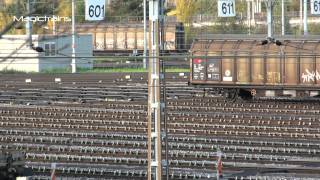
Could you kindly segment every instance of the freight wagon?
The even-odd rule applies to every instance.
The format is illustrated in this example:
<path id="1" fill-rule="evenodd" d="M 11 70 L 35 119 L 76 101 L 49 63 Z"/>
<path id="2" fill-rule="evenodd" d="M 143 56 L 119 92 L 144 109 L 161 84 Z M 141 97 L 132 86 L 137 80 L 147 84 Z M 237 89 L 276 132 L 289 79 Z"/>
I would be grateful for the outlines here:
<path id="1" fill-rule="evenodd" d="M 227 98 L 237 98 L 235 97 L 251 98 L 257 96 L 287 96 L 296 97 L 319 96 L 320 88 L 320 40 L 304 39 L 278 39 L 283 44 L 279 46 L 274 43 L 270 43 L 263 45 L 261 43 L 263 39 L 249 39 L 245 38 L 229 39 L 216 38 L 214 39 L 198 39 L 194 40 L 190 52 L 192 57 L 190 62 L 191 70 L 190 83 L 197 86 L 206 87 L 219 94 L 223 95 Z"/>
<path id="2" fill-rule="evenodd" d="M 85 24 L 80 24 L 76 26 L 76 31 L 80 34 L 84 33 L 85 34 L 92 33 L 93 37 L 93 42 L 94 51 L 109 52 L 131 52 L 134 50 L 143 50 L 144 46 L 144 32 L 143 23 L 135 24 L 128 24 L 104 23 L 94 24 L 89 23 Z M 170 51 L 178 51 L 184 49 L 184 29 L 182 24 L 170 23 L 166 23 L 164 29 L 165 38 L 164 49 Z M 65 26 L 61 25 L 59 28 L 59 32 L 66 32 L 70 31 L 70 27 L 66 25 Z"/>

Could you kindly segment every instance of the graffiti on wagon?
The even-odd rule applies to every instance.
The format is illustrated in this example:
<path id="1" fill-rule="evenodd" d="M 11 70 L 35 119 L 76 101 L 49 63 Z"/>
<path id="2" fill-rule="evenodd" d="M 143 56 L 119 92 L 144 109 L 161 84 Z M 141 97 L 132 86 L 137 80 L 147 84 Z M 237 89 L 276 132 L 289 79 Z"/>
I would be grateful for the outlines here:
<path id="1" fill-rule="evenodd" d="M 305 72 L 303 72 L 301 77 L 303 81 L 303 83 L 307 83 L 314 82 L 320 80 L 320 75 L 318 71 L 317 70 L 315 71 L 310 71 L 309 69 L 305 69 Z"/>

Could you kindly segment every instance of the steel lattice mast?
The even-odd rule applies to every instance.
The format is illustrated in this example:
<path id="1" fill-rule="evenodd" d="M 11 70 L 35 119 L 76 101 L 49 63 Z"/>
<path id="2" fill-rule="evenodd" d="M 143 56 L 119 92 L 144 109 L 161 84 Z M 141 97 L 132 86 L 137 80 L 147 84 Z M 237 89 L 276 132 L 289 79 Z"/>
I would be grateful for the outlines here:
<path id="1" fill-rule="evenodd" d="M 161 156 L 162 152 L 161 143 L 161 121 L 162 111 L 164 107 L 163 103 L 161 103 L 161 95 L 160 78 L 161 80 L 160 71 L 160 61 L 159 57 L 160 53 L 160 7 L 161 0 L 149 0 L 149 64 L 148 87 L 148 180 L 154 179 L 161 180 L 162 174 L 162 161 Z"/>

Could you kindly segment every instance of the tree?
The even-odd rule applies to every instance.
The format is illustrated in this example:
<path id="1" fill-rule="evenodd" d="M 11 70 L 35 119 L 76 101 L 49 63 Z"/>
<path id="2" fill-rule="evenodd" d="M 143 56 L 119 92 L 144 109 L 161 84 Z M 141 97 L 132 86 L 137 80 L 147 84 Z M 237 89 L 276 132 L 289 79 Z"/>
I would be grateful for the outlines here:
<path id="1" fill-rule="evenodd" d="M 4 3 L 2 7 L 0 7 L 0 30 L 2 30 L 9 25 L 12 21 L 13 16 L 15 16 L 19 17 L 21 14 L 21 12 L 25 11 L 25 7 L 21 3 L 20 1 L 16 1 L 14 4 L 15 1 L 13 0 L 5 0 Z M 23 33 L 22 29 L 26 26 L 22 26 L 21 23 L 19 23 L 14 27 L 16 28 L 11 27 L 9 32 L 8 33 L 18 34 L 22 34 Z"/>
<path id="2" fill-rule="evenodd" d="M 246 20 L 243 15 L 243 12 L 246 12 L 247 9 L 246 2 L 240 1 L 236 1 L 236 6 L 235 4 L 236 12 L 236 16 L 234 17 L 226 17 L 228 18 L 223 17 L 219 17 L 217 16 L 218 12 L 217 11 L 218 7 L 217 6 L 217 2 L 215 2 L 214 9 L 213 9 L 215 17 L 216 17 L 215 22 L 217 22 L 217 23 L 214 28 L 213 26 L 213 31 L 219 33 L 223 33 L 232 34 L 230 33 L 240 34 L 247 33 L 247 29 L 248 29 L 245 23 L 245 19 Z"/>
<path id="3" fill-rule="evenodd" d="M 143 1 L 141 0 L 115 0 L 117 1 L 112 1 L 112 2 L 109 9 L 107 11 L 107 20 L 111 21 L 119 21 L 121 17 L 142 17 L 143 15 Z"/>
<path id="4" fill-rule="evenodd" d="M 182 22 L 187 25 L 190 23 L 193 17 L 197 11 L 198 5 L 198 1 L 192 0 L 176 0 L 176 13 L 177 19 L 181 22 Z"/>
<path id="5" fill-rule="evenodd" d="M 187 44 L 191 44 L 190 43 L 194 37 L 192 35 L 191 31 L 192 25 L 191 23 L 193 18 L 197 11 L 198 6 L 198 2 L 194 0 L 176 0 L 176 9 L 174 10 L 174 14 L 175 14 L 178 20 L 184 24 L 185 38 Z M 186 48 L 188 48 L 187 46 Z"/>
<path id="6" fill-rule="evenodd" d="M 55 8 L 54 9 L 52 14 L 62 17 L 68 17 L 72 18 L 72 0 L 68 0 L 64 1 L 54 1 L 53 4 Z M 76 24 L 85 22 L 85 1 L 83 0 L 79 1 L 75 1 L 75 22 L 78 23 Z M 48 29 L 53 29 L 53 22 L 48 20 L 47 25 L 50 28 Z M 55 22 L 57 27 L 60 24 L 62 24 L 66 22 L 61 21 L 63 22 Z M 71 25 L 71 21 L 66 23 L 70 23 Z"/>

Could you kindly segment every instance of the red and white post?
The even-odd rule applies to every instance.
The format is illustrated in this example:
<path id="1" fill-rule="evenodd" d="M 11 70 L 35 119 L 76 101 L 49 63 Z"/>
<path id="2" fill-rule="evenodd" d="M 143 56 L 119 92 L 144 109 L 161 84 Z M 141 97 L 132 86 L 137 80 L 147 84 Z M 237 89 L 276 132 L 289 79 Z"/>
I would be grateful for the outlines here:
<path id="1" fill-rule="evenodd" d="M 55 173 L 56 167 L 56 163 L 52 163 L 51 166 L 51 180 L 55 180 Z"/>

